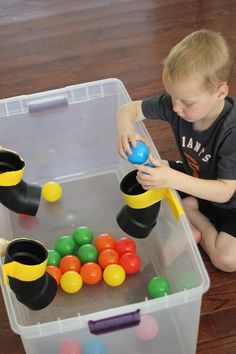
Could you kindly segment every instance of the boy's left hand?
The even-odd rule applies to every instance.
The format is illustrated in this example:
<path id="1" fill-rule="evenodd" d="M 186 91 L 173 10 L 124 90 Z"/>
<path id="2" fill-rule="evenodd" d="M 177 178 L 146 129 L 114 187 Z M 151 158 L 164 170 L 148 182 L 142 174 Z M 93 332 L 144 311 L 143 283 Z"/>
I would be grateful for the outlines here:
<path id="1" fill-rule="evenodd" d="M 142 165 L 135 165 L 134 167 L 138 170 L 137 175 L 137 181 L 142 185 L 143 189 L 148 190 L 152 189 L 165 188 L 169 187 L 173 188 L 171 181 L 175 180 L 174 179 L 174 175 L 176 171 L 164 163 L 156 160 L 150 153 L 149 157 L 149 161 L 156 167 L 150 167 Z"/>

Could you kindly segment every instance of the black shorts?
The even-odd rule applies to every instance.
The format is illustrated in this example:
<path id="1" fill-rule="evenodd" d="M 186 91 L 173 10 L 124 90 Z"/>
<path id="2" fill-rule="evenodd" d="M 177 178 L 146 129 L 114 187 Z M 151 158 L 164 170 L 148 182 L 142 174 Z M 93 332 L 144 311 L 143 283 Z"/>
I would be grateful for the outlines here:
<path id="1" fill-rule="evenodd" d="M 215 227 L 218 232 L 224 232 L 229 234 L 232 236 L 236 237 L 236 208 L 230 209 L 219 207 L 214 205 L 209 201 L 197 198 L 199 205 L 199 209 L 211 222 Z M 182 163 L 176 163 L 176 161 L 169 161 L 169 166 L 181 172 L 186 173 L 183 167 Z M 180 196 L 182 199 L 188 196 L 188 195 L 179 191 Z"/>

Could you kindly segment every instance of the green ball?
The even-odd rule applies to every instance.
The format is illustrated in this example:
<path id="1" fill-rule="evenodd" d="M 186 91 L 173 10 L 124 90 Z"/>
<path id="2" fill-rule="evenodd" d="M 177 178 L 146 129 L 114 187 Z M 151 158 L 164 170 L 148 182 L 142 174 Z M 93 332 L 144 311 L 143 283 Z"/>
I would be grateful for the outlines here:
<path id="1" fill-rule="evenodd" d="M 72 234 L 74 240 L 78 246 L 81 246 L 85 244 L 92 244 L 93 240 L 93 233 L 91 229 L 86 226 L 79 226 L 81 227 L 76 227 L 73 232 L 73 236 Z"/>
<path id="2" fill-rule="evenodd" d="M 159 276 L 151 279 L 148 284 L 147 290 L 150 297 L 154 298 L 158 298 L 170 293 L 170 285 L 169 281 L 166 278 Z"/>
<path id="3" fill-rule="evenodd" d="M 78 251 L 77 255 L 80 260 L 82 264 L 90 262 L 97 262 L 98 255 L 98 251 L 97 251 L 96 247 L 90 244 L 86 244 L 82 246 L 81 246 Z"/>
<path id="4" fill-rule="evenodd" d="M 58 265 L 59 263 L 61 258 L 60 254 L 55 250 L 53 249 L 49 249 L 48 252 L 48 256 L 47 265 L 59 266 Z"/>
<path id="5" fill-rule="evenodd" d="M 68 235 L 63 235 L 65 236 L 60 236 L 56 241 L 55 245 L 55 249 L 61 256 L 62 257 L 66 255 L 68 255 L 73 254 L 75 246 L 75 243 L 72 237 Z"/>

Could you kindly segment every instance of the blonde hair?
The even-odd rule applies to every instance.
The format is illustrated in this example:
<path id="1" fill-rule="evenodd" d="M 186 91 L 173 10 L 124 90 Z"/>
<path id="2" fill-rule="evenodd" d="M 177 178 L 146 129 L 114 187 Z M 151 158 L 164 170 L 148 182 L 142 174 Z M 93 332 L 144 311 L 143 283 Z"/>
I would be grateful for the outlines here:
<path id="1" fill-rule="evenodd" d="M 164 72 L 170 81 L 174 82 L 188 78 L 198 78 L 203 81 L 204 88 L 210 92 L 215 91 L 220 84 L 224 82 L 228 83 L 231 77 L 233 69 L 233 60 L 230 49 L 222 35 L 218 33 L 204 29 L 192 33 L 179 42 L 176 46 L 173 47 L 164 62 Z"/>

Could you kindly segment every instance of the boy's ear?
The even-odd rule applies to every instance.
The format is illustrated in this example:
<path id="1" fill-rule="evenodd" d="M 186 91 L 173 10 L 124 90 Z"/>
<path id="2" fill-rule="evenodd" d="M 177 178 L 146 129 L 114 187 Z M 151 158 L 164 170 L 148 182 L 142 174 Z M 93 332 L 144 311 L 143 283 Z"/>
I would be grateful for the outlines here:
<path id="1" fill-rule="evenodd" d="M 217 98 L 222 99 L 224 99 L 228 94 L 229 90 L 227 82 L 224 82 L 220 84 L 217 88 Z"/>

